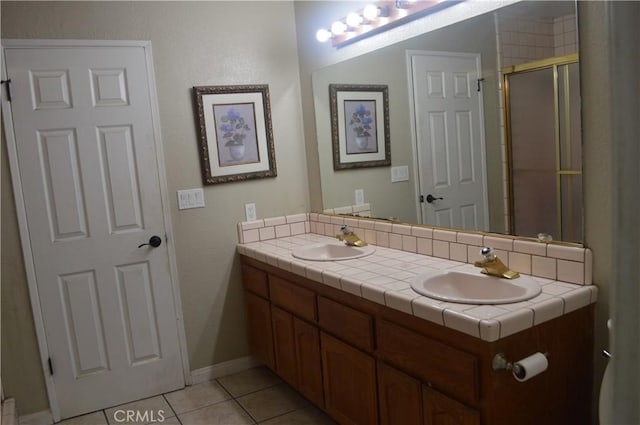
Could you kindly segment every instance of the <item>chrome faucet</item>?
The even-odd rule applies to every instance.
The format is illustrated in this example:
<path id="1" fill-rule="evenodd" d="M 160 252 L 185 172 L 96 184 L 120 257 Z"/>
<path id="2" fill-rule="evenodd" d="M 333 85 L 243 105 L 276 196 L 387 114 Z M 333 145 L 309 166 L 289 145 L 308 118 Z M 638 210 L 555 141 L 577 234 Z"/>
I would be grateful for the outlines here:
<path id="1" fill-rule="evenodd" d="M 362 240 L 346 225 L 342 225 L 341 228 L 341 234 L 336 235 L 336 238 L 341 241 L 344 241 L 347 245 L 359 247 L 363 247 L 369 244 Z"/>
<path id="2" fill-rule="evenodd" d="M 484 259 L 473 262 L 475 266 L 483 269 L 480 271 L 485 274 L 508 279 L 514 279 L 520 276 L 518 272 L 510 270 L 497 256 L 494 252 L 493 248 L 489 247 L 484 247 L 480 252 Z"/>

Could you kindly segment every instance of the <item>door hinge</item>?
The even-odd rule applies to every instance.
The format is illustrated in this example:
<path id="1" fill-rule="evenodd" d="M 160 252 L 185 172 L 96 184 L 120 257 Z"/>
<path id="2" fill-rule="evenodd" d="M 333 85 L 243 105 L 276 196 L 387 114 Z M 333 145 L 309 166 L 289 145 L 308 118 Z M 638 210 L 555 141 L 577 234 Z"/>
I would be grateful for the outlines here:
<path id="1" fill-rule="evenodd" d="M 477 79 L 477 92 L 480 92 L 481 90 L 481 83 L 486 79 L 482 78 L 478 78 L 480 79 Z"/>
<path id="2" fill-rule="evenodd" d="M 54 374 L 52 360 L 49 356 L 48 360 L 48 364 L 50 375 L 52 375 Z"/>
<path id="3" fill-rule="evenodd" d="M 8 80 L 0 80 L 0 83 L 4 85 L 6 84 L 7 90 L 6 88 L 7 94 L 7 99 L 10 103 L 12 100 L 11 83 L 11 79 L 6 79 Z"/>

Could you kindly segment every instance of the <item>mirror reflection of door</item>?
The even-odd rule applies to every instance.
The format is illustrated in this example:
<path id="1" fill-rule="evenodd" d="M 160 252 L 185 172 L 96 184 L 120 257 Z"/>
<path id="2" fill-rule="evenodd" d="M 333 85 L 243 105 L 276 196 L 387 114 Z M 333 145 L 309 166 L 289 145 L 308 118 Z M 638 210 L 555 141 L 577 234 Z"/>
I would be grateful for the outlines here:
<path id="1" fill-rule="evenodd" d="M 420 199 L 422 223 L 437 226 L 488 231 L 488 214 L 485 164 L 484 130 L 481 93 L 478 89 L 480 74 L 480 55 L 463 53 L 429 52 L 410 52 L 412 77 L 413 109 L 415 120 Z"/>
<path id="2" fill-rule="evenodd" d="M 582 242 L 582 190 L 579 77 L 577 54 L 515 66 L 505 72 L 505 88 L 509 150 L 511 213 L 511 233 L 534 237 L 541 233 L 548 234 L 555 240 Z"/>

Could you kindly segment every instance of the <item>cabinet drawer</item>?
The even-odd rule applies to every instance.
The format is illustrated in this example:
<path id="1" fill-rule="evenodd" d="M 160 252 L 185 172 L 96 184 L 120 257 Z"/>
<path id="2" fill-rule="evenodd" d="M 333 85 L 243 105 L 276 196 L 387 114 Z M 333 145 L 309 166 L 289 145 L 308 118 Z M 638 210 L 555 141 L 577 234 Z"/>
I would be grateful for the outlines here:
<path id="1" fill-rule="evenodd" d="M 252 292 L 265 298 L 269 298 L 269 293 L 268 278 L 267 273 L 263 271 L 247 265 L 242 265 L 242 273 L 243 281 L 245 289 Z"/>
<path id="2" fill-rule="evenodd" d="M 276 305 L 288 311 L 301 318 L 314 322 L 317 320 L 316 301 L 315 293 L 309 290 L 290 282 L 275 276 L 270 276 L 270 291 L 271 301 Z"/>
<path id="3" fill-rule="evenodd" d="M 382 320 L 377 323 L 377 335 L 378 353 L 383 359 L 410 374 L 419 378 L 424 382 L 432 383 L 435 388 L 464 401 L 473 403 L 479 399 L 479 361 L 477 357 L 397 325 Z"/>
<path id="4" fill-rule="evenodd" d="M 326 298 L 322 297 L 318 297 L 318 309 L 319 323 L 322 328 L 357 347 L 367 351 L 372 351 L 374 347 L 373 324 L 373 318 L 369 315 Z"/>

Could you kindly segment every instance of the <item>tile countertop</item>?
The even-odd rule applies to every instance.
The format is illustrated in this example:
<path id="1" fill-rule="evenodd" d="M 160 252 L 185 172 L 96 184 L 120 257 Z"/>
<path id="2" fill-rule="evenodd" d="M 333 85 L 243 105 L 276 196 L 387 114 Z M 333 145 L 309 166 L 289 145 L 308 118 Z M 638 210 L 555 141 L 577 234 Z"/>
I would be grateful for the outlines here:
<path id="1" fill-rule="evenodd" d="M 495 341 L 596 302 L 597 296 L 597 287 L 593 285 L 579 285 L 531 276 L 531 278 L 541 284 L 542 293 L 536 297 L 524 302 L 496 305 L 479 305 L 444 302 L 420 295 L 411 289 L 410 282 L 419 274 L 436 269 L 452 269 L 477 270 L 473 265 L 376 246 L 373 254 L 359 259 L 338 261 L 304 261 L 292 256 L 291 251 L 295 248 L 321 242 L 335 242 L 335 238 L 309 233 L 300 235 L 238 245 L 237 250 L 241 254 L 366 299 L 487 341 Z"/>

